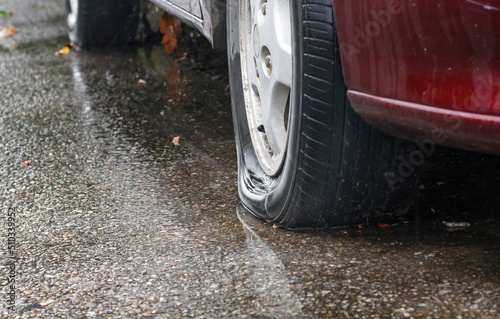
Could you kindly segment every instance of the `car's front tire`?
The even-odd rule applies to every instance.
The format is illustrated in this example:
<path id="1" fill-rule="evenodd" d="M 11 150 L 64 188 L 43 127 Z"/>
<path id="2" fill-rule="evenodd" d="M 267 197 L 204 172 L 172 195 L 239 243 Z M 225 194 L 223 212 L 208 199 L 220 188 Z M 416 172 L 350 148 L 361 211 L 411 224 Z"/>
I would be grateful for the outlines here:
<path id="1" fill-rule="evenodd" d="M 66 0 L 66 13 L 69 37 L 76 47 L 81 48 L 87 48 L 117 44 L 122 44 L 130 42 L 134 38 L 138 23 L 138 16 L 139 2 L 136 0 Z"/>
<path id="2" fill-rule="evenodd" d="M 329 227 L 364 222 L 382 215 L 396 215 L 406 212 L 411 204 L 414 181 L 412 175 L 396 186 L 388 183 L 388 178 L 397 171 L 395 158 L 406 150 L 402 141 L 388 137 L 371 128 L 353 111 L 346 96 L 331 0 L 273 0 L 228 0 L 228 48 L 231 92 L 238 158 L 239 192 L 243 204 L 253 213 L 260 217 L 288 228 L 305 227 Z"/>

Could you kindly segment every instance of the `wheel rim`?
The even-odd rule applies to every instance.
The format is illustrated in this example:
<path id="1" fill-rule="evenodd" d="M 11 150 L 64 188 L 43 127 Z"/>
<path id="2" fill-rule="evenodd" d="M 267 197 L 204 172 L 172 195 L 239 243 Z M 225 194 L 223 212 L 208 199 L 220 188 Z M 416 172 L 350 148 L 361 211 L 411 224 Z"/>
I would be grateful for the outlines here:
<path id="1" fill-rule="evenodd" d="M 70 30 L 75 30 L 76 26 L 77 15 L 78 9 L 78 0 L 68 0 L 69 8 L 69 12 L 67 15 L 67 24 Z"/>
<path id="2" fill-rule="evenodd" d="M 288 139 L 288 126 L 291 103 L 290 102 L 290 94 L 292 87 L 292 61 L 290 15 L 290 7 L 289 0 L 241 0 L 239 29 L 240 35 L 242 77 L 246 111 L 251 138 L 258 161 L 265 173 L 271 176 L 277 176 L 280 172 L 285 158 Z"/>

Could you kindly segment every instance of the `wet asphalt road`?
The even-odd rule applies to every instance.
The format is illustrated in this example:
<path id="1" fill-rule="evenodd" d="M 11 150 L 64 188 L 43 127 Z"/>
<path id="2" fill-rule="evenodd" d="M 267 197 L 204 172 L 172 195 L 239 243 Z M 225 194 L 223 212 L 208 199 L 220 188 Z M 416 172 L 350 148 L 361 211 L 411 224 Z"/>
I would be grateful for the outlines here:
<path id="1" fill-rule="evenodd" d="M 383 228 L 371 225 L 322 231 L 286 231 L 255 219 L 240 206 L 237 197 L 235 153 L 225 57 L 209 50 L 202 56 L 189 47 L 186 60 L 165 53 L 161 46 L 134 44 L 122 49 L 107 49 L 56 56 L 55 52 L 67 43 L 62 1 L 3 1 L 0 8 L 14 11 L 14 17 L 0 22 L 19 28 L 17 51 L 0 48 L 0 158 L 1 248 L 2 317 L 37 318 L 178 318 L 182 317 L 299 318 L 500 318 L 500 288 L 498 198 L 491 196 L 448 209 L 439 199 L 441 192 L 422 200 L 422 213 Z M 15 250 L 8 251 L 8 213 L 15 213 Z M 471 222 L 470 228 L 452 232 L 441 224 L 441 219 Z M 9 271 L 14 266 L 15 289 L 8 288 Z M 14 295 L 16 312 L 7 311 L 9 296 Z M 180 146 L 171 142 L 180 135 Z"/>

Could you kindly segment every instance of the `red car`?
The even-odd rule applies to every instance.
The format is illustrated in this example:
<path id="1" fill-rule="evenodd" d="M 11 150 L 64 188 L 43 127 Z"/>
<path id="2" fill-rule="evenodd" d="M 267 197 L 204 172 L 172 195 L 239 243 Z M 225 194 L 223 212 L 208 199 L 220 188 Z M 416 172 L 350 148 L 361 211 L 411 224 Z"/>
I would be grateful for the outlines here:
<path id="1" fill-rule="evenodd" d="M 255 215 L 285 227 L 326 227 L 351 224 L 406 211 L 411 205 L 415 181 L 414 172 L 434 151 L 437 144 L 500 155 L 500 0 L 424 0 L 420 1 L 380 0 L 226 0 L 150 0 L 155 4 L 198 29 L 217 47 L 227 45 L 234 124 L 238 154 L 239 192 L 243 204 Z M 134 16 L 135 0 L 67 0 L 70 39 L 79 47 L 107 44 L 135 28 Z"/>

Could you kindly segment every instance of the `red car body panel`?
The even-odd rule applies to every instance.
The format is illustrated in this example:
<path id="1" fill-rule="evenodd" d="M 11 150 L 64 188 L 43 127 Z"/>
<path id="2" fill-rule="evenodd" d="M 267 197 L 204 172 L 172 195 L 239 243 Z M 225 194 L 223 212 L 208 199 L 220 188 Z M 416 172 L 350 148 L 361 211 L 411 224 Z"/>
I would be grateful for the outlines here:
<path id="1" fill-rule="evenodd" d="M 447 135 L 442 144 L 492 153 L 500 154 L 500 0 L 421 0 L 417 1 L 387 0 L 333 0 L 345 78 L 352 107 L 370 123 L 384 130 L 402 137 L 411 138 L 427 136 L 431 137 L 435 128 L 443 128 Z M 457 119 L 461 125 L 450 125 L 449 118 Z"/>
<path id="2" fill-rule="evenodd" d="M 351 91 L 347 93 L 352 104 L 356 106 L 356 111 L 369 119 L 371 124 L 393 135 L 411 138 L 422 144 L 426 144 L 428 149 L 430 144 L 440 144 L 447 145 L 494 154 L 500 154 L 500 117 L 495 115 L 488 115 L 459 111 L 455 111 L 414 103 L 385 98 L 376 97 L 367 94 Z"/>

